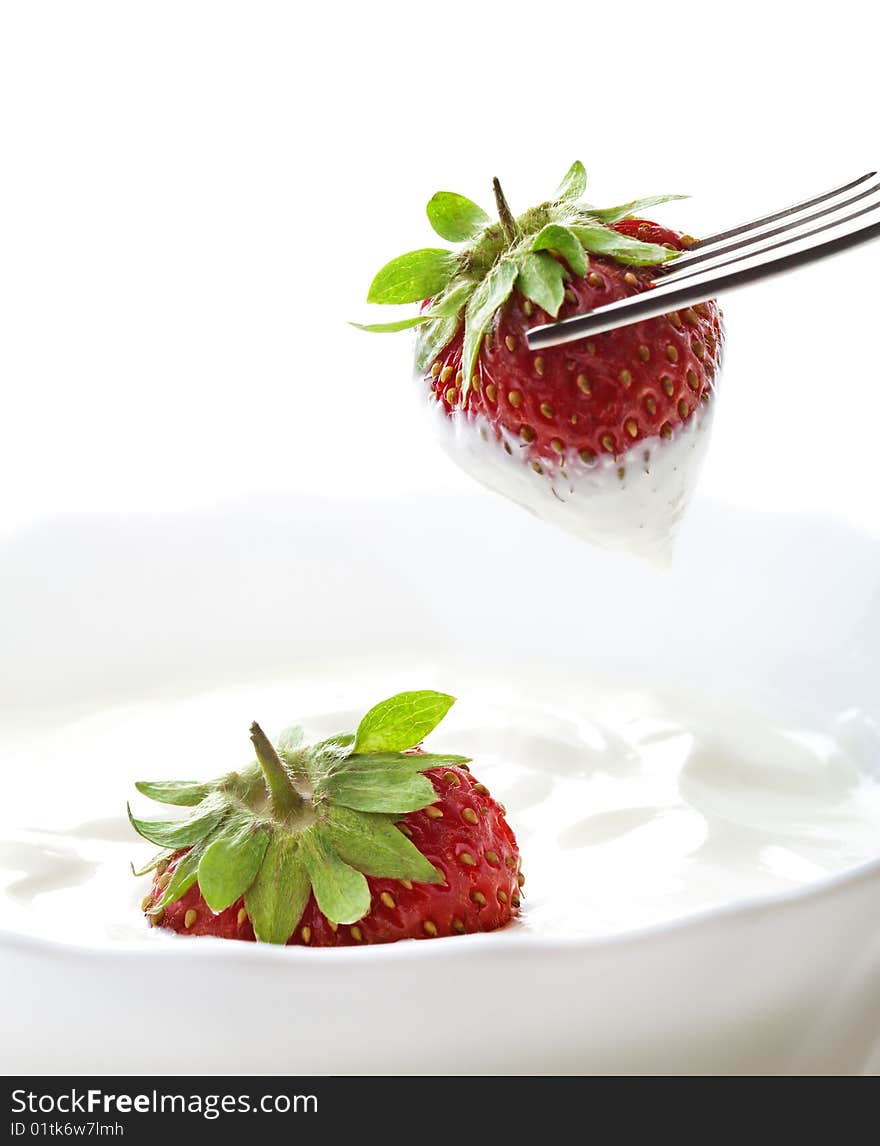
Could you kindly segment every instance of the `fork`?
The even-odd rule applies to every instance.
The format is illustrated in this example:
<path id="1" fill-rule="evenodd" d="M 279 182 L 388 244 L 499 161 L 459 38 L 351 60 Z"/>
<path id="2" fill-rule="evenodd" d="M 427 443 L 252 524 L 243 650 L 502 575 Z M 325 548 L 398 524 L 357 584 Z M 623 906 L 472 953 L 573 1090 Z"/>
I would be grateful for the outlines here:
<path id="1" fill-rule="evenodd" d="M 684 253 L 658 270 L 649 290 L 559 321 L 536 327 L 527 332 L 528 346 L 532 350 L 571 342 L 664 314 L 746 286 L 839 253 L 880 237 L 880 197 L 842 216 L 838 213 L 880 193 L 877 172 L 872 171 L 836 188 L 783 209 L 717 233 L 693 243 Z M 801 229 L 807 224 L 838 215 L 809 230 Z M 785 219 L 778 227 L 770 225 Z"/>

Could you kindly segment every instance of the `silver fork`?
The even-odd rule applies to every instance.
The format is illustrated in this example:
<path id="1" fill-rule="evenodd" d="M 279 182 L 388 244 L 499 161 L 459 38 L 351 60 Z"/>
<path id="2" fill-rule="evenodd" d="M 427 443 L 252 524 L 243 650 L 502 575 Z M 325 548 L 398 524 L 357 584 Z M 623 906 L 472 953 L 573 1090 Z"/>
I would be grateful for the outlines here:
<path id="1" fill-rule="evenodd" d="M 880 181 L 874 171 L 859 178 L 794 205 L 701 239 L 677 258 L 658 270 L 651 289 L 582 314 L 531 329 L 526 336 L 531 350 L 562 344 L 652 318 L 790 271 L 880 237 Z M 839 213 L 865 199 L 870 202 L 844 215 Z M 804 230 L 805 224 L 835 216 L 815 227 Z M 784 223 L 774 228 L 770 225 L 785 219 Z"/>

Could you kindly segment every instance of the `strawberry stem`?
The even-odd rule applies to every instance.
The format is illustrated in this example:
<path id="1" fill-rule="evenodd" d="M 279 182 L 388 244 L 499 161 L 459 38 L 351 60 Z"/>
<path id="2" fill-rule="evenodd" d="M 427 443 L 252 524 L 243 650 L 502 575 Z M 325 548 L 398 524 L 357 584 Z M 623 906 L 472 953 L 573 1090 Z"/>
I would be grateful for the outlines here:
<path id="1" fill-rule="evenodd" d="M 493 180 L 493 187 L 496 205 L 502 229 L 508 244 L 511 246 L 515 243 L 517 236 L 516 222 L 502 190 L 499 180 L 496 176 Z"/>
<path id="2" fill-rule="evenodd" d="M 255 722 L 251 724 L 250 733 L 258 761 L 262 768 L 269 790 L 274 810 L 279 817 L 284 817 L 303 808 L 304 800 L 296 790 L 278 753 L 259 725 Z"/>

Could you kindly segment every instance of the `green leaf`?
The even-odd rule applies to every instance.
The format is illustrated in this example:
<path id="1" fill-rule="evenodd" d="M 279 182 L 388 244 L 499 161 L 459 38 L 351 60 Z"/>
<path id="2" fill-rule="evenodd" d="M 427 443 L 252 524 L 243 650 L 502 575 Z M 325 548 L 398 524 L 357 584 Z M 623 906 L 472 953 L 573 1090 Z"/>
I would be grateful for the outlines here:
<path id="1" fill-rule="evenodd" d="M 577 236 L 566 226 L 559 224 L 547 224 L 532 240 L 531 251 L 539 251 L 544 250 L 556 253 L 564 258 L 573 273 L 582 278 L 586 273 L 587 262 L 583 247 Z"/>
<path id="2" fill-rule="evenodd" d="M 540 251 L 527 254 L 521 259 L 517 285 L 518 290 L 527 298 L 555 318 L 564 298 L 565 271 L 561 264 L 546 251 Z"/>
<path id="3" fill-rule="evenodd" d="M 321 838 L 314 830 L 302 837 L 301 853 L 319 909 L 332 922 L 339 924 L 354 923 L 368 913 L 370 906 L 370 892 L 365 876 L 344 862 L 326 841 Z"/>
<path id="4" fill-rule="evenodd" d="M 307 751 L 304 745 L 304 733 L 302 728 L 295 724 L 287 727 L 278 735 L 275 745 L 277 753 L 293 772 L 305 772 L 305 759 Z"/>
<path id="5" fill-rule="evenodd" d="M 135 784 L 136 789 L 145 796 L 155 801 L 171 805 L 182 806 L 194 806 L 200 803 L 212 790 L 212 784 L 186 781 L 166 781 L 146 782 L 142 781 Z"/>
<path id="6" fill-rule="evenodd" d="M 554 197 L 554 202 L 578 200 L 585 192 L 587 183 L 587 174 L 583 164 L 579 161 L 575 161 L 569 169 L 556 191 Z"/>
<path id="7" fill-rule="evenodd" d="M 157 868 L 175 854 L 175 849 L 162 849 L 143 867 L 139 869 L 135 868 L 133 863 L 130 863 L 132 874 L 136 877 L 141 877 Z"/>
<path id="8" fill-rule="evenodd" d="M 310 893 L 310 880 L 300 854 L 300 840 L 283 831 L 277 831 L 271 837 L 258 873 L 245 894 L 245 904 L 253 925 L 256 937 L 260 942 L 286 944 L 303 915 Z"/>
<path id="9" fill-rule="evenodd" d="M 198 868 L 198 879 L 201 892 L 210 909 L 217 914 L 232 905 L 248 888 L 259 870 L 269 839 L 267 830 L 249 817 L 237 816 L 228 822 L 224 828 L 207 846 Z"/>
<path id="10" fill-rule="evenodd" d="M 403 813 L 420 809 L 436 801 L 437 795 L 430 780 L 419 773 L 406 771 L 396 766 L 383 769 L 379 768 L 362 771 L 355 768 L 332 773 L 321 786 L 321 793 L 333 803 L 357 810 L 370 812 Z"/>
<path id="11" fill-rule="evenodd" d="M 328 819 L 320 829 L 320 834 L 346 863 L 369 876 L 412 880 L 429 883 L 443 883 L 443 876 L 401 831 L 393 825 L 386 816 L 354 811 L 339 807 L 328 810 Z"/>
<path id="12" fill-rule="evenodd" d="M 360 722 L 355 736 L 354 753 L 383 752 L 401 752 L 418 744 L 441 722 L 455 701 L 453 696 L 430 690 L 399 693 L 379 703 L 369 710 Z"/>
<path id="13" fill-rule="evenodd" d="M 585 209 L 586 213 L 592 218 L 607 225 L 613 224 L 631 215 L 638 214 L 643 210 L 670 201 L 685 199 L 689 197 L 685 195 L 657 195 L 634 200 L 615 207 L 600 209 L 590 207 Z"/>
<path id="14" fill-rule="evenodd" d="M 299 725 L 291 725 L 284 729 L 279 735 L 275 743 L 276 750 L 285 765 L 290 776 L 295 780 L 301 779 L 306 780 L 312 779 L 312 760 L 314 748 L 304 743 L 304 731 Z"/>
<path id="15" fill-rule="evenodd" d="M 428 315 L 432 318 L 457 316 L 465 305 L 468 299 L 473 292 L 475 285 L 473 281 L 463 281 L 452 286 L 442 294 L 433 300 Z"/>
<path id="16" fill-rule="evenodd" d="M 354 735 L 349 733 L 330 737 L 309 748 L 305 754 L 305 767 L 309 778 L 314 786 L 318 786 L 338 767 L 342 766 L 350 755 L 354 744 Z"/>
<path id="17" fill-rule="evenodd" d="M 367 332 L 390 333 L 412 328 L 422 325 L 430 321 L 430 315 L 426 313 L 415 317 L 402 319 L 392 322 L 363 324 L 350 321 L 349 325 Z"/>
<path id="18" fill-rule="evenodd" d="M 518 273 L 517 263 L 510 259 L 495 264 L 486 277 L 478 284 L 470 298 L 465 311 L 465 329 L 462 364 L 463 375 L 462 394 L 466 393 L 470 385 L 483 337 L 490 327 L 497 311 L 509 297 Z"/>
<path id="19" fill-rule="evenodd" d="M 605 255 L 625 264 L 643 266 L 659 265 L 677 257 L 679 252 L 660 245 L 643 242 L 618 233 L 598 223 L 571 223 L 570 228 L 589 252 Z"/>
<path id="20" fill-rule="evenodd" d="M 174 849 L 191 846 L 201 840 L 218 826 L 228 810 L 228 804 L 212 803 L 196 815 L 185 820 L 159 821 L 141 821 L 133 817 L 129 805 L 128 813 L 131 824 L 142 837 L 159 846 Z"/>
<path id="21" fill-rule="evenodd" d="M 286 752 L 294 752 L 302 746 L 304 742 L 304 733 L 302 727 L 296 724 L 286 726 L 278 736 L 276 740 L 276 750 L 283 757 Z"/>
<path id="22" fill-rule="evenodd" d="M 314 746 L 314 750 L 330 756 L 336 759 L 346 759 L 354 749 L 355 735 L 351 733 L 340 733 L 321 741 Z"/>
<path id="23" fill-rule="evenodd" d="M 446 754 L 391 752 L 352 755 L 338 764 L 333 770 L 333 774 L 337 775 L 342 771 L 354 771 L 361 773 L 378 770 L 396 769 L 402 773 L 416 773 L 439 767 L 452 767 L 470 763 L 470 757 Z"/>
<path id="24" fill-rule="evenodd" d="M 200 844 L 192 848 L 181 858 L 174 871 L 170 880 L 161 897 L 154 905 L 148 914 L 155 914 L 180 898 L 189 890 L 196 881 L 199 864 L 204 851 L 204 846 Z"/>
<path id="25" fill-rule="evenodd" d="M 249 802 L 259 794 L 266 791 L 266 783 L 264 775 L 258 762 L 254 761 L 239 772 L 229 772 L 217 782 L 217 791 L 227 796 L 231 796 L 233 800 Z"/>
<path id="26" fill-rule="evenodd" d="M 460 320 L 456 315 L 437 319 L 420 328 L 417 339 L 415 358 L 416 368 L 420 371 L 424 371 L 434 360 L 440 356 L 457 332 Z"/>
<path id="27" fill-rule="evenodd" d="M 432 227 L 442 238 L 452 242 L 464 242 L 476 236 L 480 230 L 490 222 L 489 217 L 483 209 L 465 197 L 452 192 L 441 191 L 436 193 L 427 204 L 427 214 Z"/>
<path id="28" fill-rule="evenodd" d="M 367 296 L 367 302 L 382 304 L 401 304 L 420 301 L 433 296 L 443 290 L 457 269 L 457 257 L 449 250 L 428 248 L 409 252 L 393 260 L 380 270 L 373 280 Z"/>

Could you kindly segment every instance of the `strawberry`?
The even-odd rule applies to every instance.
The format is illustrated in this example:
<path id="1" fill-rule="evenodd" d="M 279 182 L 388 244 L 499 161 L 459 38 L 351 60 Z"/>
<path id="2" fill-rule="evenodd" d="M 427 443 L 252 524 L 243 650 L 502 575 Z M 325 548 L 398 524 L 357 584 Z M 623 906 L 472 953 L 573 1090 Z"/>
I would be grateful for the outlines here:
<path id="1" fill-rule="evenodd" d="M 362 327 L 376 332 L 418 327 L 417 366 L 434 408 L 451 431 L 442 440 L 459 463 L 494 489 L 605 544 L 621 540 L 608 523 L 625 515 L 628 489 L 644 537 L 661 536 L 681 512 L 690 488 L 685 453 L 698 445 L 697 431 L 707 426 L 724 343 L 720 312 L 713 301 L 576 342 L 532 352 L 525 341 L 528 329 L 648 290 L 659 266 L 673 260 L 693 240 L 636 216 L 636 211 L 679 196 L 657 196 L 604 210 L 580 203 L 587 182 L 583 165 L 574 163 L 553 199 L 514 219 L 496 179 L 495 190 L 499 224 L 465 197 L 441 191 L 428 204 L 429 219 L 442 237 L 464 244 L 458 251 L 427 249 L 393 259 L 374 278 L 367 300 L 379 303 L 422 302 L 418 317 Z"/>
<path id="2" fill-rule="evenodd" d="M 521 877 L 518 846 L 503 809 L 471 775 L 465 757 L 424 753 L 418 744 L 447 712 L 454 698 L 435 692 L 400 693 L 368 711 L 355 732 L 305 746 L 299 728 L 286 729 L 274 747 L 256 723 L 250 731 L 258 760 L 243 770 L 206 784 L 187 782 L 141 782 L 139 792 L 162 802 L 195 807 L 189 820 L 146 822 L 129 817 L 138 833 L 164 849 L 148 867 L 155 875 L 142 907 L 153 924 L 184 934 L 316 946 L 344 946 L 487 931 L 502 927 L 519 913 Z"/>

